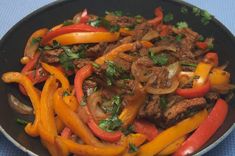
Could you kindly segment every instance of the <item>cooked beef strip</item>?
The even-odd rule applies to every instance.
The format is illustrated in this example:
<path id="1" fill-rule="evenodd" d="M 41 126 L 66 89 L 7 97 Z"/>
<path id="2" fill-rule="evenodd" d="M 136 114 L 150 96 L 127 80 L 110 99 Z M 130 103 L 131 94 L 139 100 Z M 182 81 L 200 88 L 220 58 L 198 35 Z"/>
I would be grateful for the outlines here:
<path id="1" fill-rule="evenodd" d="M 108 43 L 102 42 L 99 43 L 87 49 L 86 54 L 87 57 L 95 59 L 96 58 L 102 55 L 108 45 Z"/>
<path id="2" fill-rule="evenodd" d="M 94 90 L 94 89 L 97 85 L 98 84 L 94 81 L 87 79 L 89 80 L 85 80 L 83 84 L 83 90 L 85 94 L 85 95 L 89 96 Z"/>
<path id="3" fill-rule="evenodd" d="M 42 53 L 42 61 L 46 62 L 47 63 L 58 63 L 59 61 L 59 56 L 62 52 L 63 54 L 63 49 L 60 48 L 60 49 L 47 50 Z"/>
<path id="4" fill-rule="evenodd" d="M 111 25 L 119 25 L 121 27 L 131 27 L 135 25 L 136 23 L 136 19 L 132 17 L 126 16 L 117 16 L 107 15 L 109 16 L 108 21 L 109 21 Z"/>
<path id="5" fill-rule="evenodd" d="M 205 95 L 205 99 L 206 98 L 208 104 L 214 105 L 216 102 L 220 97 L 219 93 L 215 92 L 211 92 L 213 91 L 209 92 Z"/>
<path id="6" fill-rule="evenodd" d="M 75 68 L 79 69 L 83 67 L 88 64 L 91 64 L 93 62 L 89 60 L 91 59 L 75 59 L 73 62 L 73 63 L 75 66 Z"/>

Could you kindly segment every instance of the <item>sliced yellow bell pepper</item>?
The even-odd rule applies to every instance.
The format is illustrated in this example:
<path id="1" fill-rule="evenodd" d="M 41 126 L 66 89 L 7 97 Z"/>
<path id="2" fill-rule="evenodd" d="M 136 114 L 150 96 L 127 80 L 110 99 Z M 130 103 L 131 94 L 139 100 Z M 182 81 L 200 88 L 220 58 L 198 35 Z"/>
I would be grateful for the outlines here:
<path id="1" fill-rule="evenodd" d="M 98 146 L 103 146 L 103 145 L 92 133 L 88 128 L 81 120 L 76 113 L 69 108 L 65 103 L 63 100 L 62 95 L 64 91 L 63 89 L 58 89 L 55 93 L 53 98 L 54 102 L 54 107 L 55 111 L 59 117 L 67 127 L 71 129 L 73 132 L 74 133 L 80 137 L 86 144 Z"/>
<path id="2" fill-rule="evenodd" d="M 122 154 L 126 148 L 125 146 L 119 145 L 107 145 L 104 147 L 98 147 L 90 145 L 79 144 L 74 142 L 74 141 L 67 139 L 66 139 L 62 137 L 57 137 L 57 139 L 61 140 L 67 147 L 70 152 L 78 155 L 91 156 L 118 156 Z"/>
<path id="3" fill-rule="evenodd" d="M 205 62 L 201 62 L 197 65 L 194 75 L 199 77 L 199 78 L 194 80 L 193 84 L 193 88 L 204 85 L 205 83 L 208 79 L 209 74 L 213 66 L 212 64 L 204 63 Z"/>
<path id="4" fill-rule="evenodd" d="M 134 35 L 134 31 L 132 31 L 127 28 L 120 28 L 119 32 L 123 35 L 128 36 Z"/>
<path id="5" fill-rule="evenodd" d="M 141 85 L 142 84 L 136 84 L 135 90 L 134 91 L 134 95 L 132 96 L 127 97 L 126 102 L 127 100 L 127 104 L 119 116 L 119 118 L 122 122 L 123 123 L 122 126 L 125 127 L 126 127 L 133 122 L 136 117 L 138 112 L 140 108 L 144 102 L 145 100 L 146 94 Z"/>
<path id="6" fill-rule="evenodd" d="M 35 115 L 35 119 L 33 125 L 32 123 L 28 123 L 25 128 L 26 133 L 33 137 L 35 137 L 39 135 L 38 129 L 38 125 L 40 120 L 40 99 L 39 95 L 33 85 L 33 84 L 30 79 L 26 76 L 18 72 L 7 72 L 2 75 L 2 80 L 6 83 L 11 83 L 15 82 L 16 83 L 20 83 L 25 89 L 32 103 L 34 110 Z"/>
<path id="7" fill-rule="evenodd" d="M 69 91 L 70 89 L 70 85 L 68 80 L 64 74 L 65 73 L 63 73 L 55 67 L 42 62 L 41 64 L 44 69 L 52 75 L 54 75 L 56 79 L 58 79 L 62 85 L 62 87 L 65 91 Z"/>
<path id="8" fill-rule="evenodd" d="M 206 118 L 208 115 L 208 114 L 207 110 L 203 110 L 192 117 L 186 119 L 178 123 L 178 124 L 167 129 L 161 133 L 155 138 L 151 141 L 145 144 L 141 147 L 140 148 L 137 154 L 139 155 L 137 156 L 152 156 L 159 153 L 160 152 L 169 145 L 178 139 L 182 137 L 196 129 Z"/>
<path id="9" fill-rule="evenodd" d="M 160 152 L 158 155 L 163 156 L 169 155 L 174 153 L 178 148 L 179 150 L 179 148 L 186 139 L 186 136 L 184 136 L 180 138 L 175 141 Z"/>
<path id="10" fill-rule="evenodd" d="M 76 32 L 72 33 L 69 33 L 62 35 L 59 36 L 54 38 L 53 40 L 55 40 L 61 44 L 62 45 L 69 45 L 83 43 L 91 43 L 108 42 L 113 42 L 117 40 L 118 40 L 120 34 L 119 32 L 115 33 L 107 32 Z"/>
<path id="11" fill-rule="evenodd" d="M 218 68 L 214 68 L 209 76 L 209 79 L 212 86 L 215 85 L 224 85 L 229 84 L 230 78 L 230 73 L 227 72 L 223 70 Z"/>
<path id="12" fill-rule="evenodd" d="M 110 61 L 114 60 L 118 55 L 118 54 L 123 52 L 132 50 L 134 48 L 134 44 L 136 43 L 126 43 L 124 44 L 123 44 L 117 47 L 106 54 L 96 59 L 95 62 L 100 65 L 102 65 L 104 62 L 109 60 Z M 144 47 L 148 47 L 148 48 L 153 46 L 154 45 L 150 42 L 146 41 L 141 41 L 141 43 Z"/>
<path id="13" fill-rule="evenodd" d="M 69 107 L 72 111 L 76 111 L 79 105 L 75 96 L 70 95 L 68 96 L 64 96 L 63 99 L 64 101 Z"/>

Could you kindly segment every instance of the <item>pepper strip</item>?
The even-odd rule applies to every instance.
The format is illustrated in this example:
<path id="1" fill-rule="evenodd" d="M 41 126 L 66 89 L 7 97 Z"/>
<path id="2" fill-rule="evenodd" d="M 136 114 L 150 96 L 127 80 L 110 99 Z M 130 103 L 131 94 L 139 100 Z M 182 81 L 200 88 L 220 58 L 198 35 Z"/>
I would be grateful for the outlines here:
<path id="1" fill-rule="evenodd" d="M 108 132 L 103 130 L 96 124 L 94 119 L 89 110 L 87 106 L 86 105 L 84 106 L 80 106 L 79 109 L 84 113 L 86 113 L 87 119 L 85 122 L 87 123 L 89 127 L 95 135 L 101 139 L 106 141 L 113 142 L 120 140 L 122 134 L 120 131 L 112 132 Z M 75 92 L 76 94 L 77 100 L 80 104 L 82 102 L 84 95 L 82 88 L 83 83 L 85 79 L 91 75 L 93 71 L 93 66 L 90 64 L 89 64 L 85 66 L 78 71 L 77 72 L 74 81 Z M 81 118 L 82 119 L 83 119 L 81 115 L 82 114 L 79 114 Z"/>
<path id="2" fill-rule="evenodd" d="M 188 88 L 182 89 L 180 88 L 176 90 L 176 94 L 177 94 L 184 97 L 189 98 L 201 97 L 205 95 L 210 89 L 211 88 L 210 81 L 207 81 L 204 85 L 194 88 Z"/>
<path id="3" fill-rule="evenodd" d="M 183 144 L 180 148 L 174 155 L 177 156 L 182 156 L 191 155 L 203 146 L 211 137 L 223 123 L 227 115 L 228 111 L 228 105 L 224 100 L 220 99 L 218 99 L 214 107 L 206 119 L 202 122 L 198 128 Z"/>
<path id="4" fill-rule="evenodd" d="M 55 123 L 54 113 L 53 108 L 53 95 L 56 90 L 58 86 L 56 82 L 56 78 L 54 76 L 50 76 L 47 80 L 44 86 L 42 91 L 40 103 L 41 103 L 41 110 L 40 108 L 41 115 L 41 119 L 40 121 L 42 125 L 43 130 L 44 130 L 51 134 L 56 135 L 57 135 L 57 131 Z M 44 135 L 41 135 L 40 133 L 40 135 L 43 140 L 47 140 L 48 139 L 44 139 Z"/>
<path id="5" fill-rule="evenodd" d="M 126 148 L 126 146 L 120 145 L 107 145 L 104 147 L 96 147 L 91 145 L 87 145 L 75 143 L 75 142 L 68 139 L 67 139 L 60 137 L 55 138 L 61 140 L 65 144 L 70 152 L 78 155 L 95 156 L 118 156 L 122 154 Z"/>
<path id="6" fill-rule="evenodd" d="M 96 59 L 95 62 L 100 65 L 104 64 L 104 62 L 109 60 L 110 61 L 111 61 L 117 57 L 119 53 L 126 52 L 124 51 L 129 51 L 133 49 L 135 45 L 135 43 L 125 43 L 115 48 L 106 54 Z M 149 48 L 153 46 L 154 45 L 150 42 L 146 41 L 140 41 L 143 46 Z"/>
<path id="7" fill-rule="evenodd" d="M 199 78 L 194 80 L 193 84 L 193 88 L 194 88 L 204 85 L 208 78 L 210 72 L 213 66 L 212 64 L 204 63 L 205 62 L 200 62 L 197 66 L 197 67 L 194 74 L 195 76 L 199 76 Z"/>
<path id="8" fill-rule="evenodd" d="M 207 61 L 212 64 L 214 65 L 212 66 L 218 66 L 218 61 L 219 63 L 218 58 L 218 57 L 217 53 L 213 52 L 208 52 L 205 56 L 205 57 L 204 61 L 205 59 L 207 63 Z"/>
<path id="9" fill-rule="evenodd" d="M 77 114 L 70 109 L 64 102 L 62 96 L 62 95 L 64 91 L 63 89 L 58 89 L 53 96 L 54 106 L 55 111 L 59 117 L 64 123 L 67 127 L 68 127 L 77 135 L 87 144 L 97 146 L 102 146 L 102 145 L 99 140 L 97 140 L 88 128 L 80 119 Z"/>
<path id="10" fill-rule="evenodd" d="M 182 144 L 186 139 L 186 136 L 184 136 L 180 138 L 175 141 L 160 152 L 158 155 L 162 156 L 171 155 L 172 154 L 179 149 Z"/>
<path id="11" fill-rule="evenodd" d="M 152 141 L 145 144 L 139 149 L 138 154 L 140 156 L 152 156 L 159 153 L 161 151 L 169 145 L 181 137 L 191 132 L 197 128 L 206 118 L 208 114 L 206 110 L 204 110 L 191 117 L 186 119 L 180 122 L 176 125 L 167 129 L 161 133 L 153 140 Z"/>
<path id="12" fill-rule="evenodd" d="M 52 75 L 54 75 L 56 78 L 57 79 L 61 82 L 62 86 L 62 87 L 65 91 L 69 91 L 70 89 L 70 85 L 68 80 L 62 72 L 55 67 L 42 62 L 41 63 L 42 67 L 48 72 Z"/>
<path id="13" fill-rule="evenodd" d="M 41 42 L 42 45 L 46 45 L 47 43 L 53 39 L 54 41 L 57 36 L 63 36 L 61 35 L 75 32 L 106 32 L 107 30 L 103 28 L 92 27 L 92 26 L 85 24 L 73 24 L 75 25 L 64 26 L 49 32 L 44 36 Z"/>
<path id="14" fill-rule="evenodd" d="M 148 23 L 155 25 L 157 25 L 161 23 L 163 19 L 163 17 L 164 15 L 161 7 L 158 7 L 156 8 L 154 13 L 156 17 L 153 19 L 148 21 Z"/>
<path id="15" fill-rule="evenodd" d="M 140 108 L 144 103 L 146 95 L 146 94 L 140 83 L 136 84 L 134 91 L 134 95 L 133 96 L 129 96 L 126 100 L 127 104 L 119 116 L 119 118 L 122 122 L 123 123 L 122 126 L 125 127 L 126 127 L 133 122 L 136 117 L 138 113 Z"/>
<path id="16" fill-rule="evenodd" d="M 28 123 L 25 128 L 26 133 L 33 137 L 35 137 L 39 135 L 38 129 L 38 125 L 40 120 L 40 98 L 32 83 L 28 77 L 20 73 L 16 72 L 7 72 L 2 75 L 2 80 L 6 83 L 14 83 L 12 82 L 20 83 L 25 89 L 32 103 L 34 110 L 35 115 L 35 119 L 33 123 Z"/>
<path id="17" fill-rule="evenodd" d="M 78 44 L 83 43 L 81 44 L 87 43 L 91 43 L 108 42 L 113 42 L 119 39 L 120 33 L 118 32 L 114 33 L 110 32 L 73 32 L 75 33 L 70 33 L 62 35 L 59 36 L 54 38 L 53 40 L 55 40 L 61 44 L 62 45 L 69 45 Z"/>

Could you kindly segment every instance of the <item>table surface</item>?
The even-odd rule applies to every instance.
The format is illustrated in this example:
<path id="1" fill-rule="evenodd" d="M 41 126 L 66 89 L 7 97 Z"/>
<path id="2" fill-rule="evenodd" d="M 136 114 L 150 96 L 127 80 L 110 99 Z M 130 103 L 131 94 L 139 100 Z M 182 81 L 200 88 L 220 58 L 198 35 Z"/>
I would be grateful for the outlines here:
<path id="1" fill-rule="evenodd" d="M 17 22 L 25 16 L 35 10 L 53 1 L 54 0 L 0 0 L 0 38 Z M 234 8 L 235 4 L 235 0 L 222 0 L 224 1 L 218 0 L 184 0 L 201 8 L 207 10 L 219 20 L 235 35 L 235 19 L 234 21 L 235 14 L 235 10 Z M 205 155 L 212 156 L 235 156 L 235 146 L 233 146 L 235 143 L 235 131 L 233 131 L 226 139 L 215 148 Z M 0 156 L 4 155 L 5 156 L 25 156 L 27 155 L 18 149 L 1 134 L 0 135 Z"/>

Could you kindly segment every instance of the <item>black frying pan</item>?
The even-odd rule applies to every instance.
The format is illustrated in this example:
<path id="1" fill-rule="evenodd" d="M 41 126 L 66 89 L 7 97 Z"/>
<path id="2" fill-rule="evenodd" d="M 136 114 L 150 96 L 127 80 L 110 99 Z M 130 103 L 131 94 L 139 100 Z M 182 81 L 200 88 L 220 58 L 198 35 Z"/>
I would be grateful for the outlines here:
<path id="1" fill-rule="evenodd" d="M 205 26 L 202 25 L 199 17 L 195 17 L 190 11 L 185 16 L 180 13 L 180 7 L 185 6 L 190 10 L 194 7 L 181 1 L 151 0 L 127 0 L 123 1 L 115 0 L 66 0 L 62 1 L 58 1 L 44 7 L 34 12 L 19 22 L 3 37 L 0 43 L 0 75 L 8 71 L 19 71 L 22 67 L 19 61 L 20 57 L 22 57 L 24 47 L 29 36 L 37 29 L 43 27 L 51 27 L 65 20 L 73 17 L 78 12 L 86 8 L 92 13 L 100 15 L 104 14 L 105 10 L 122 10 L 131 14 L 134 15 L 140 14 L 147 18 L 153 18 L 153 9 L 160 5 L 167 12 L 172 12 L 175 16 L 173 23 L 180 21 L 187 21 L 190 27 L 194 30 L 205 36 L 210 36 L 215 38 L 215 48 L 219 54 L 220 62 L 224 62 L 228 61 L 230 62 L 228 70 L 231 74 L 232 82 L 235 82 L 235 68 L 231 68 L 235 66 L 235 54 L 231 52 L 234 51 L 235 40 L 233 35 L 219 22 L 215 19 L 212 20 L 209 25 Z M 20 94 L 17 85 L 11 84 L 5 84 L 0 80 L 0 96 L 1 100 L 0 119 L 0 129 L 6 137 L 21 149 L 32 155 L 48 155 L 47 151 L 42 146 L 38 138 L 31 138 L 25 134 L 22 126 L 16 124 L 16 118 L 20 117 L 28 120 L 32 117 L 23 116 L 13 111 L 9 106 L 7 100 L 7 94 L 10 93 L 14 94 L 24 102 L 29 103 L 28 99 Z M 234 113 L 235 115 L 235 102 L 233 98 L 229 105 L 229 112 L 227 117 L 221 128 L 216 133 L 201 149 L 197 154 L 202 155 L 214 147 L 220 142 L 232 131 L 235 120 Z"/>

